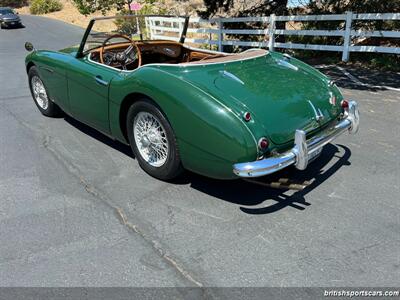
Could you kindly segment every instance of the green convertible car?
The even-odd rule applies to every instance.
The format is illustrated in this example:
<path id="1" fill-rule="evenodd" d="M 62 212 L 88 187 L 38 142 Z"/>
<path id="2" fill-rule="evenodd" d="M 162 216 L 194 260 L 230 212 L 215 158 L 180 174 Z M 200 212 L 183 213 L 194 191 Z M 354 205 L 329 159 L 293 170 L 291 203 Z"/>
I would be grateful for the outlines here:
<path id="1" fill-rule="evenodd" d="M 210 177 L 222 179 L 265 176 L 292 165 L 302 170 L 321 153 L 322 147 L 344 132 L 356 133 L 359 126 L 359 115 L 357 102 L 345 100 L 337 87 L 329 78 L 310 66 L 288 55 L 261 49 L 253 49 L 234 54 L 197 49 L 185 44 L 189 21 L 187 17 L 183 19 L 182 25 L 176 37 L 163 32 L 163 24 L 150 21 L 154 16 L 99 17 L 91 20 L 80 45 L 58 51 L 36 50 L 30 42 L 25 44 L 26 49 L 32 52 L 25 58 L 31 93 L 38 108 L 44 116 L 54 116 L 63 112 L 117 140 L 130 145 L 141 167 L 149 174 L 160 179 L 168 180 L 177 176 L 185 169 Z M 180 17 L 164 16 L 165 22 L 177 22 Z"/>

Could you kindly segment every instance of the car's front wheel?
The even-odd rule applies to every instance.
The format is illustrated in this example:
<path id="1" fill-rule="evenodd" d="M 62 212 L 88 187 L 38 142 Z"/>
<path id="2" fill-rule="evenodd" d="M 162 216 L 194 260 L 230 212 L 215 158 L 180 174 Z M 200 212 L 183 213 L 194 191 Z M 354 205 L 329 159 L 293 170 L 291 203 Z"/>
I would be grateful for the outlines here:
<path id="1" fill-rule="evenodd" d="M 127 119 L 127 131 L 131 147 L 141 167 L 150 175 L 159 179 L 166 180 L 170 180 L 180 175 L 183 169 L 181 163 L 177 142 L 172 128 L 168 121 L 162 112 L 153 102 L 148 99 L 142 99 L 132 104 L 128 112 Z"/>
<path id="2" fill-rule="evenodd" d="M 41 78 L 40 77 L 36 67 L 34 66 L 29 69 L 28 75 L 30 90 L 36 105 L 42 114 L 46 116 L 53 117 L 57 116 L 61 114 L 61 109 L 53 102 L 49 99 L 47 91 Z"/>

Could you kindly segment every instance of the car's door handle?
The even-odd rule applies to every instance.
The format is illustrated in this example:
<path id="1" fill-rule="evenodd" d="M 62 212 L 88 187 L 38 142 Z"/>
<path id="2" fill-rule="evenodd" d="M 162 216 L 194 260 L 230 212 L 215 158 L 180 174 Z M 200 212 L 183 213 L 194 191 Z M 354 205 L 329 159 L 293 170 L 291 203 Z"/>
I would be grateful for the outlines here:
<path id="1" fill-rule="evenodd" d="M 103 80 L 101 76 L 95 76 L 95 81 L 99 84 L 104 86 L 108 86 L 109 82 L 108 82 L 104 80 Z"/>

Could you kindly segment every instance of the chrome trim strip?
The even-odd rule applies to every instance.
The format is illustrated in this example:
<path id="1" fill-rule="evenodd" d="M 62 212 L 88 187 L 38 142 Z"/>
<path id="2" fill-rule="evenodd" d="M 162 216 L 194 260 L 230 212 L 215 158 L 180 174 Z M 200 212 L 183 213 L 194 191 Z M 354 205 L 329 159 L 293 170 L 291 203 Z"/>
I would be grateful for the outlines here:
<path id="1" fill-rule="evenodd" d="M 277 64 L 286 68 L 293 69 L 291 70 L 297 71 L 300 69 L 296 66 L 290 63 L 289 61 L 280 59 L 275 59 L 275 60 Z"/>
<path id="2" fill-rule="evenodd" d="M 97 76 L 95 76 L 95 81 L 99 84 L 103 86 L 108 86 L 109 82 L 108 82 Z"/>
<path id="3" fill-rule="evenodd" d="M 218 72 L 221 74 L 221 75 L 229 78 L 240 83 L 240 84 L 244 85 L 244 82 L 239 78 L 235 75 L 225 70 L 222 70 Z"/>
<path id="4" fill-rule="evenodd" d="M 96 64 L 100 66 L 108 68 L 116 71 L 120 73 L 125 72 L 132 72 L 136 70 L 136 69 L 131 71 L 125 70 L 123 70 L 109 66 L 108 65 L 97 62 L 91 59 L 91 54 L 93 53 L 89 53 L 86 57 L 87 61 L 89 61 L 91 63 Z"/>
<path id="5" fill-rule="evenodd" d="M 308 102 L 312 108 L 315 116 L 315 120 L 318 122 L 324 118 L 324 116 L 319 108 L 317 112 L 317 110 L 313 104 L 309 99 Z"/>
<path id="6" fill-rule="evenodd" d="M 295 137 L 295 144 L 292 149 L 277 156 L 251 162 L 238 163 L 233 165 L 233 173 L 240 177 L 257 177 L 271 174 L 289 166 L 294 164 L 297 169 L 304 170 L 308 164 L 308 157 L 342 134 L 347 130 L 350 134 L 354 134 L 358 131 L 359 125 L 359 115 L 358 104 L 354 101 L 350 101 L 348 110 L 345 113 L 345 118 L 333 127 L 326 129 L 308 140 L 306 140 L 306 135 L 304 131 L 300 130 L 296 130 Z"/>

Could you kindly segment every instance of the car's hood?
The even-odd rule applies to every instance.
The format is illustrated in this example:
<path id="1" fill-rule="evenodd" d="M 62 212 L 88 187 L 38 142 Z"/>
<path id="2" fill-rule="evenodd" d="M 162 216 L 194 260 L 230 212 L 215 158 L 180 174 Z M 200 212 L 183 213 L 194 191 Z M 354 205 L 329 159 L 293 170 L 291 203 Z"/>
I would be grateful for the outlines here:
<path id="1" fill-rule="evenodd" d="M 283 144 L 293 140 L 295 129 L 301 129 L 310 132 L 318 129 L 326 123 L 337 117 L 340 112 L 339 103 L 342 97 L 337 88 L 329 84 L 329 79 L 311 67 L 295 59 L 289 59 L 277 53 L 271 53 L 265 56 L 254 59 L 218 65 L 204 65 L 200 67 L 188 67 L 181 75 L 187 80 L 201 87 L 217 98 L 236 113 L 240 115 L 247 111 L 252 114 L 255 126 L 262 125 L 264 131 L 275 144 Z M 317 122 L 317 114 L 322 114 L 324 118 Z M 332 105 L 334 95 L 336 99 L 336 105 Z"/>
<path id="2" fill-rule="evenodd" d="M 7 14 L 5 15 L 1 15 L 0 18 L 1 19 L 4 21 L 18 21 L 20 19 L 18 15 L 12 14 Z"/>

